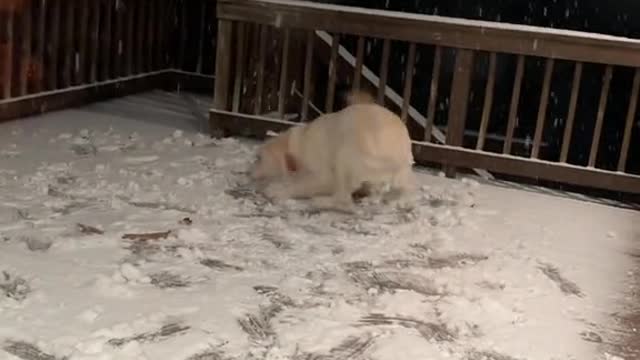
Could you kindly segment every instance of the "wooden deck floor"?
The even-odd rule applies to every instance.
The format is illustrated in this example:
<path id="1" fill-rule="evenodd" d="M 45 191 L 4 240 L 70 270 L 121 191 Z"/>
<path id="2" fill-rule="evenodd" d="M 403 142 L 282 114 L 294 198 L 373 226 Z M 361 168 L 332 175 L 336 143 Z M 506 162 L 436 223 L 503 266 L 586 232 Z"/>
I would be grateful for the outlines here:
<path id="1" fill-rule="evenodd" d="M 492 206 L 489 210 L 505 214 L 504 227 L 497 230 L 482 227 L 491 224 L 481 216 L 474 222 L 478 229 L 457 234 L 462 240 L 457 245 L 460 251 L 472 251 L 494 245 L 493 236 L 501 251 L 518 253 L 519 249 L 517 242 L 521 242 L 532 258 L 541 257 L 557 262 L 564 269 L 555 271 L 569 270 L 586 292 L 599 292 L 599 282 L 608 281 L 618 283 L 622 281 L 622 293 L 610 294 L 616 300 L 614 309 L 601 309 L 599 304 L 606 300 L 606 295 L 598 294 L 593 306 L 598 318 L 603 318 L 607 325 L 597 324 L 584 324 L 586 328 L 592 329 L 581 334 L 582 339 L 601 349 L 600 354 L 606 353 L 619 356 L 626 360 L 640 359 L 640 213 L 627 209 L 618 209 L 621 205 L 598 199 L 505 182 L 490 182 L 480 185 L 484 190 L 484 201 Z M 56 138 L 60 132 L 72 132 L 80 130 L 82 121 L 118 121 L 124 119 L 124 124 L 136 123 L 126 131 L 135 131 L 144 138 L 148 135 L 144 133 L 146 127 L 155 129 L 162 128 L 162 132 L 169 134 L 178 129 L 187 134 L 207 131 L 207 112 L 210 102 L 210 98 L 189 94 L 179 94 L 158 91 L 114 100 L 64 112 L 50 114 L 26 120 L 22 129 L 25 133 L 40 133 L 42 121 L 60 121 L 61 127 L 45 137 Z M 586 239 L 582 249 L 582 239 L 571 237 L 572 232 L 564 229 L 579 223 L 601 231 L 607 227 L 597 226 L 600 222 L 611 221 L 610 226 L 615 226 L 618 216 L 622 219 L 638 219 L 634 228 L 626 222 L 625 238 L 611 234 L 611 245 L 604 243 L 602 253 L 612 257 L 597 258 L 599 249 L 588 248 Z M 535 219 L 526 220 L 529 213 L 525 206 L 545 207 L 545 203 L 566 205 L 567 213 L 552 208 Z M 271 257 L 289 256 L 292 264 L 302 260 L 294 243 L 288 255 L 279 248 Z M 562 285 L 562 278 L 550 267 L 542 271 L 552 280 L 551 293 L 555 290 L 555 285 Z M 568 313 L 575 299 L 569 297 L 552 306 L 566 306 Z M 523 205 L 500 202 L 497 195 L 512 194 L 511 201 L 519 202 Z M 433 178 L 434 186 L 449 186 L 452 182 L 446 179 Z M 600 274 L 613 269 L 618 278 L 612 279 Z M 624 263 L 625 273 L 619 273 L 614 262 Z M 65 114 L 75 117 L 75 123 L 65 123 Z M 369 250 L 372 256 L 383 256 L 383 250 Z M 8 130 L 18 126 L 16 122 L 2 125 Z M 159 220 L 154 217 L 143 221 L 157 225 Z M 9 165 L 20 159 L 0 159 Z M 346 252 L 351 247 L 358 248 L 358 244 L 346 243 Z M 548 236 L 548 227 L 560 233 Z M 518 239 L 520 231 L 526 234 L 527 239 Z M 99 126 L 103 132 L 109 125 L 105 123 Z M 163 160 L 169 169 L 172 160 Z M 171 153 L 170 149 L 165 149 L 164 157 Z M 6 135 L 6 145 L 13 141 Z M 534 235 L 539 233 L 541 238 L 547 236 L 543 241 Z M 534 261 L 533 272 L 538 271 Z M 93 122 L 86 127 L 98 126 Z M 509 359 L 496 357 L 489 360 Z M 113 157 L 114 165 L 119 160 Z M 204 191 L 199 188 L 191 192 Z M 283 276 L 291 275 L 287 271 Z M 191 158 L 193 154 L 184 155 Z"/>

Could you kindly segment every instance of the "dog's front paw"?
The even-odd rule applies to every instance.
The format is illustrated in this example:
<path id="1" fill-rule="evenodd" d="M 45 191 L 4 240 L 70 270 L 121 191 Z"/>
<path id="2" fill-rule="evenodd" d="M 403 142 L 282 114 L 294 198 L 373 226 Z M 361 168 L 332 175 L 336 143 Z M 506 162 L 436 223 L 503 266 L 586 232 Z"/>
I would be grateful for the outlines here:
<path id="1" fill-rule="evenodd" d="M 287 187 L 283 184 L 278 182 L 274 182 L 267 185 L 264 189 L 264 195 L 268 198 L 275 201 L 286 200 L 289 196 Z"/>

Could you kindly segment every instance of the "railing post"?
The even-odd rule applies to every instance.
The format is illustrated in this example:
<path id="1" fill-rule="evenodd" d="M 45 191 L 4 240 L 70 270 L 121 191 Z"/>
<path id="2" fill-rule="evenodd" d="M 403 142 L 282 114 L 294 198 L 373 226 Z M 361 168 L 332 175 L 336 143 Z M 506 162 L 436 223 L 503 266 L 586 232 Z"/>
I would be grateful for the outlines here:
<path id="1" fill-rule="evenodd" d="M 13 32 L 14 10 L 14 5 L 12 1 L 4 4 L 0 5 L 0 99 L 8 98 L 11 97 L 11 90 L 13 81 L 12 77 L 13 69 L 13 51 L 14 41 L 15 41 Z"/>
<path id="2" fill-rule="evenodd" d="M 19 47 L 18 53 L 20 58 L 19 60 L 18 81 L 18 95 L 26 95 L 29 90 L 29 68 L 32 64 L 31 43 L 32 24 L 31 23 L 32 19 L 31 2 L 27 0 L 22 2 L 21 6 L 22 6 L 20 17 L 20 44 L 13 45 L 15 47 Z"/>
<path id="3" fill-rule="evenodd" d="M 468 106 L 468 98 L 470 87 L 474 51 L 466 49 L 456 49 L 456 54 L 455 69 L 452 83 L 446 139 L 446 145 L 455 146 L 462 146 Z M 453 165 L 445 165 L 445 173 L 447 177 L 455 177 L 456 169 Z"/>
<path id="4" fill-rule="evenodd" d="M 229 96 L 229 89 L 231 76 L 230 72 L 232 49 L 232 29 L 233 23 L 229 20 L 218 20 L 218 30 L 216 40 L 216 54 L 215 77 L 214 94 L 213 107 L 218 110 L 228 110 Z M 222 130 L 213 115 L 210 119 L 210 135 L 215 136 Z"/>

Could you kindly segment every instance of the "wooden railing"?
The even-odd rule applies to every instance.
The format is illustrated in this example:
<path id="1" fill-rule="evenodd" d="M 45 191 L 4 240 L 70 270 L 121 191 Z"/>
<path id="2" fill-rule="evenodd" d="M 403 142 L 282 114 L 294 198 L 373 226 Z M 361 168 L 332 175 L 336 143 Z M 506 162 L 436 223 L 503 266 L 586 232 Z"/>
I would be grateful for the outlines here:
<path id="1" fill-rule="evenodd" d="M 218 24 L 215 92 L 211 121 L 212 132 L 264 137 L 268 130 L 280 130 L 297 123 L 284 120 L 286 116 L 304 121 L 310 119 L 310 107 L 316 109 L 316 113 L 334 111 L 336 85 L 345 75 L 353 88 L 365 86 L 362 76 L 365 59 L 365 45 L 375 43 L 383 47 L 378 69 L 377 100 L 384 104 L 387 77 L 391 71 L 404 71 L 404 80 L 400 90 L 403 101 L 396 110 L 401 118 L 413 127 L 415 158 L 420 163 L 441 163 L 452 176 L 456 167 L 485 169 L 497 173 L 631 193 L 640 193 L 640 157 L 630 150 L 640 151 L 640 139 L 633 133 L 640 82 L 640 41 L 616 37 L 525 26 L 521 26 L 320 4 L 302 1 L 272 0 L 219 0 L 217 10 Z M 547 116 L 555 67 L 568 62 L 573 64 L 570 96 L 563 127 L 551 126 Z M 329 50 L 326 80 L 318 81 L 313 72 L 320 50 L 317 35 L 323 32 L 330 33 L 334 39 L 354 38 L 355 63 L 352 74 L 345 74 L 339 65 L 340 41 L 334 41 Z M 583 68 L 592 64 L 602 64 L 604 68 L 597 109 L 590 119 L 577 117 Z M 606 114 L 610 87 L 615 72 L 628 72 L 630 67 L 634 76 L 627 93 L 626 115 L 620 121 Z M 543 59 L 544 65 L 538 103 L 533 109 L 523 109 L 520 103 L 524 77 L 529 61 Z M 477 123 L 477 136 L 474 143 L 465 142 L 464 134 L 470 127 L 470 93 L 478 81 L 474 66 L 481 60 L 488 64 L 481 78 L 483 99 Z M 502 146 L 499 150 L 486 151 L 488 128 L 496 122 L 493 109 L 501 101 L 508 104 L 508 114 L 498 128 L 504 129 Z M 513 143 L 522 112 L 533 112 L 530 147 L 514 152 Z M 507 71 L 497 66 L 504 55 L 511 58 L 515 68 L 507 100 L 497 98 L 498 74 Z M 577 148 L 571 141 L 575 128 L 594 125 L 589 149 Z M 418 55 L 431 55 L 427 62 L 431 75 L 425 84 L 419 84 L 414 75 Z M 443 103 L 448 105 L 443 119 L 446 131 L 445 144 L 437 144 L 432 136 Z M 562 140 L 561 150 L 558 155 L 540 153 L 545 138 L 554 136 Z M 616 166 L 603 165 L 598 156 L 603 148 L 617 148 Z M 392 43 L 407 47 L 403 62 L 391 64 L 389 57 Z M 425 121 L 417 131 L 409 119 L 413 105 L 423 108 Z M 605 119 L 619 125 L 619 138 L 608 136 L 606 144 L 602 135 Z M 571 151 L 588 153 L 585 163 L 568 163 Z M 428 96 L 421 99 L 411 99 L 416 85 L 428 88 Z M 450 73 L 445 73 L 445 61 L 450 54 L 454 57 Z"/>
<path id="2" fill-rule="evenodd" d="M 191 88 L 211 91 L 214 68 L 215 25 L 215 0 L 1 0 L 0 5 L 0 121 L 82 104 L 93 101 L 156 88 Z"/>

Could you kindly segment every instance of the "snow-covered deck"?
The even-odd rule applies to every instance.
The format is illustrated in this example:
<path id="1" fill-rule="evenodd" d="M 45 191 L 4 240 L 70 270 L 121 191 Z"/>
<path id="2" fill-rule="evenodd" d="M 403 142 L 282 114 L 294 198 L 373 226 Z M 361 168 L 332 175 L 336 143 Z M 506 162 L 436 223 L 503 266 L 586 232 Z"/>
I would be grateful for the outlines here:
<path id="1" fill-rule="evenodd" d="M 421 172 L 422 190 L 411 207 L 396 208 L 372 203 L 364 204 L 362 216 L 311 212 L 303 201 L 271 206 L 245 186 L 244 168 L 252 156 L 253 143 L 230 139 L 216 142 L 203 135 L 207 102 L 158 91 L 0 125 L 0 359 L 241 359 L 467 359 L 471 360 L 613 359 L 634 336 L 633 324 L 617 322 L 638 303 L 637 259 L 640 254 L 640 212 L 590 202 L 462 180 L 452 180 Z M 640 358 L 627 347 L 626 360 Z"/>

